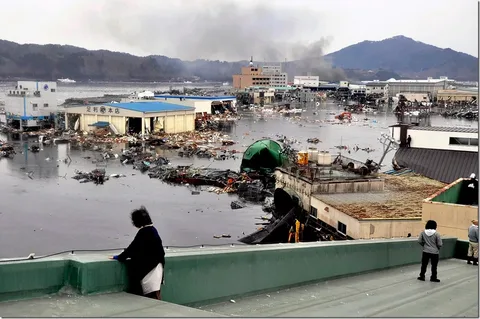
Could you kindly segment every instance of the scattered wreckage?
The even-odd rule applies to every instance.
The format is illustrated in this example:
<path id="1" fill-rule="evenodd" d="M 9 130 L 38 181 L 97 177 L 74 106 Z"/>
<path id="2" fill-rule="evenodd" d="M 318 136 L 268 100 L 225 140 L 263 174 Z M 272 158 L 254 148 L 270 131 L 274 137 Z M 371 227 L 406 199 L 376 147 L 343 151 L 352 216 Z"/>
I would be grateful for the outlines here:
<path id="1" fill-rule="evenodd" d="M 0 157 L 5 158 L 13 158 L 16 153 L 14 148 L 13 145 L 7 143 L 1 142 L 0 143 Z"/>
<path id="2" fill-rule="evenodd" d="M 116 174 L 106 175 L 106 173 L 105 169 L 101 169 L 97 168 L 98 169 L 95 169 L 90 172 L 86 172 L 78 170 L 74 170 L 76 175 L 71 178 L 77 180 L 81 183 L 85 183 L 92 182 L 97 185 L 102 185 L 111 178 L 115 178 L 126 177 L 126 175 L 122 174 Z"/>
<path id="3" fill-rule="evenodd" d="M 320 222 L 313 216 L 304 210 L 302 202 L 299 195 L 294 191 L 288 188 L 277 188 L 274 192 L 274 200 L 272 206 L 264 206 L 264 211 L 272 214 L 272 218 L 261 218 L 268 223 L 260 223 L 265 227 L 261 227 L 256 231 L 239 239 L 240 242 L 247 244 L 261 244 L 286 243 L 290 241 L 289 235 L 295 227 L 295 224 L 297 220 L 304 225 L 304 229 L 300 235 L 300 240 L 304 242 L 332 240 L 345 240 L 347 238 L 330 227 L 322 226 Z"/>
<path id="4" fill-rule="evenodd" d="M 72 178 L 79 181 L 81 183 L 93 182 L 97 185 L 103 185 L 105 181 L 106 181 L 110 178 L 106 175 L 106 173 L 104 169 L 94 169 L 93 171 L 89 172 L 85 172 L 77 170 L 74 171 L 76 175 Z"/>

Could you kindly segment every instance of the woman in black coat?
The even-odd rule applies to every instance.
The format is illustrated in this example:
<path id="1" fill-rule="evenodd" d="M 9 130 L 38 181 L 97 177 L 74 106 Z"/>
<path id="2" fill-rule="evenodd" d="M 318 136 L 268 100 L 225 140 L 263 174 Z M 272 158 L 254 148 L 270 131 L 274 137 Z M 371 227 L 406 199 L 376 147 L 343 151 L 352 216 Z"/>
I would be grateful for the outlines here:
<path id="1" fill-rule="evenodd" d="M 140 209 L 134 210 L 131 214 L 131 218 L 133 225 L 139 229 L 132 243 L 120 254 L 110 258 L 123 262 L 130 258 L 130 280 L 137 284 L 141 284 L 143 295 L 147 297 L 160 300 L 161 298 L 161 286 L 164 280 L 165 253 L 162 242 L 157 230 L 153 225 L 149 213 L 143 205 Z"/>

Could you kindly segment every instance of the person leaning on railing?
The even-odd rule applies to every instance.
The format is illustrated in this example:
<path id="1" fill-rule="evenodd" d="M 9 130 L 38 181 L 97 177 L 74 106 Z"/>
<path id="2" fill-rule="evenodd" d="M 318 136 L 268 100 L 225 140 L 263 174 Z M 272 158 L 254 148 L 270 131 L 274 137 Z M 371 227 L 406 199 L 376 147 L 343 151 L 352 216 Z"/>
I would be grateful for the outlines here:
<path id="1" fill-rule="evenodd" d="M 130 280 L 137 288 L 140 284 L 144 296 L 155 299 L 161 300 L 161 286 L 164 282 L 165 253 L 162 242 L 157 230 L 153 225 L 151 218 L 146 208 L 142 206 L 131 213 L 131 219 L 134 226 L 139 229 L 132 243 L 119 255 L 110 257 L 111 258 L 123 262 L 130 258 Z"/>

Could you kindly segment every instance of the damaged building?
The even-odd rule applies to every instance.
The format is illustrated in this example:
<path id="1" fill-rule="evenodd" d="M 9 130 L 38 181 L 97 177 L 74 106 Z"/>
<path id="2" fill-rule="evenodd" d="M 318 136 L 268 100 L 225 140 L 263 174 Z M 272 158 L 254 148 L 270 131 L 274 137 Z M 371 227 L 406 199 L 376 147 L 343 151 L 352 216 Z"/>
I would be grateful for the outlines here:
<path id="1" fill-rule="evenodd" d="M 97 128 L 102 127 L 108 127 L 116 134 L 123 135 L 127 133 L 137 133 L 146 134 L 150 132 L 181 133 L 195 130 L 195 109 L 192 107 L 155 101 L 147 102 L 141 102 L 119 103 L 111 103 L 100 105 L 93 105 L 73 106 L 65 108 L 66 115 L 65 122 L 65 126 L 76 130 L 87 131 L 93 131 Z"/>
<path id="2" fill-rule="evenodd" d="M 186 106 L 195 108 L 195 112 L 198 116 L 199 114 L 203 115 L 208 114 L 225 113 L 223 112 L 228 111 L 235 110 L 236 106 L 236 96 L 200 96 L 178 95 L 155 95 L 155 101 L 160 101 L 173 104 Z"/>
<path id="3" fill-rule="evenodd" d="M 409 234 L 416 234 L 422 230 L 424 226 L 422 219 L 422 201 L 443 186 L 443 183 L 413 174 L 400 176 L 392 176 L 384 174 L 377 174 L 371 165 L 358 163 L 351 159 L 341 158 L 341 165 L 337 165 L 340 155 L 335 160 L 326 162 L 323 158 L 323 165 L 298 166 L 294 165 L 290 167 L 278 168 L 275 173 L 276 179 L 276 187 L 293 189 L 301 199 L 303 208 L 310 213 L 310 218 L 315 218 L 320 225 L 336 229 L 337 232 L 353 239 L 405 237 Z"/>
<path id="4" fill-rule="evenodd" d="M 5 116 L 2 121 L 7 123 L 21 130 L 33 128 L 37 129 L 54 123 L 54 119 L 58 118 L 58 113 L 63 111 L 63 108 L 58 105 L 57 96 L 57 83 L 50 81 L 18 81 L 15 86 L 6 90 L 5 112 Z"/>
<path id="5" fill-rule="evenodd" d="M 341 192 L 319 192 L 311 196 L 311 209 L 320 220 L 336 228 L 340 232 L 356 239 L 390 238 L 399 237 L 408 237 L 408 233 L 417 235 L 424 227 L 422 220 L 422 201 L 432 192 L 442 187 L 442 183 L 417 175 L 399 176 L 379 175 L 375 181 L 375 187 L 369 186 L 374 180 L 352 182 L 350 188 Z"/>

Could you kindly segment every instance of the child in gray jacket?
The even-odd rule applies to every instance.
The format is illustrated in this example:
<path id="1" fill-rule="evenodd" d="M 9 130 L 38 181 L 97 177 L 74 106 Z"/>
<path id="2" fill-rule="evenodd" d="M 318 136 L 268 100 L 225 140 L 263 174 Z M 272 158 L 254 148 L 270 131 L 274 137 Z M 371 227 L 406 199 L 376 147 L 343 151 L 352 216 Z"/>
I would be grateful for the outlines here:
<path id="1" fill-rule="evenodd" d="M 429 261 L 431 261 L 431 274 L 430 281 L 435 282 L 441 282 L 437 277 L 437 269 L 439 258 L 439 251 L 443 244 L 439 233 L 436 232 L 437 224 L 434 220 L 430 220 L 426 222 L 425 230 L 420 233 L 418 240 L 419 244 L 423 247 L 421 270 L 418 280 L 425 281 L 425 275 L 426 271 Z"/>

